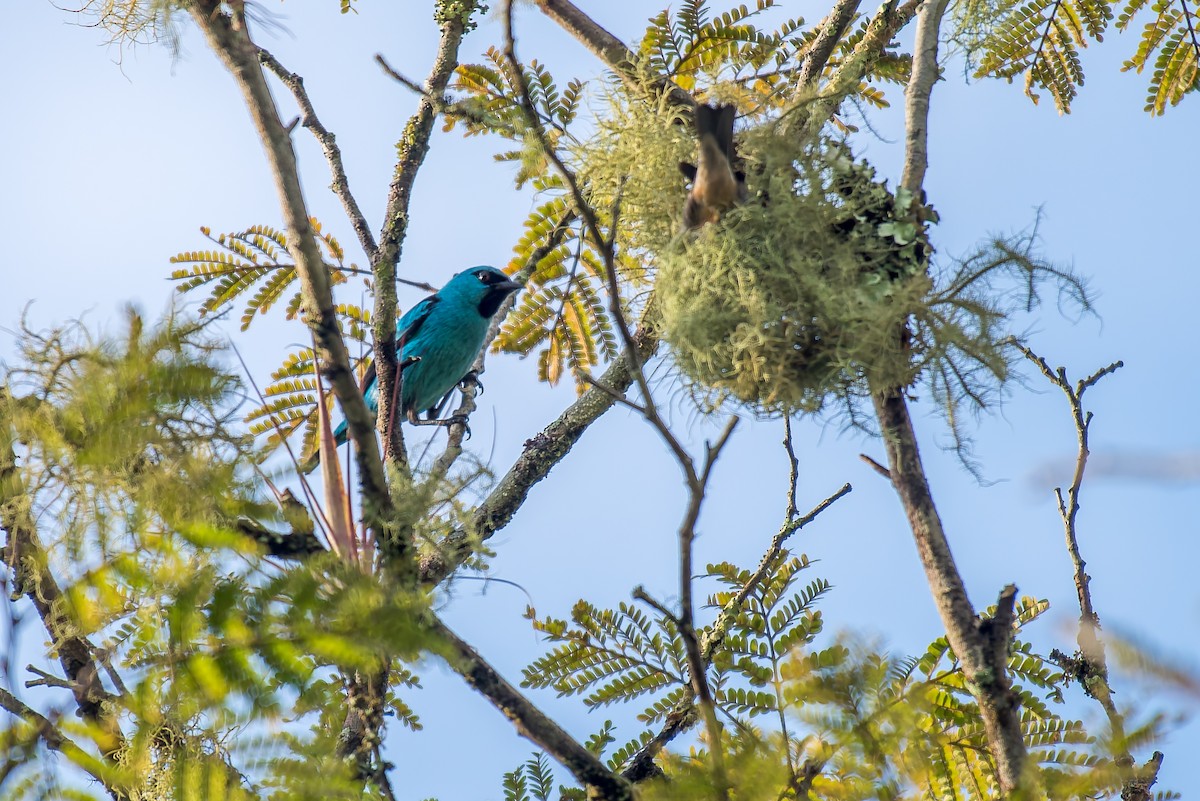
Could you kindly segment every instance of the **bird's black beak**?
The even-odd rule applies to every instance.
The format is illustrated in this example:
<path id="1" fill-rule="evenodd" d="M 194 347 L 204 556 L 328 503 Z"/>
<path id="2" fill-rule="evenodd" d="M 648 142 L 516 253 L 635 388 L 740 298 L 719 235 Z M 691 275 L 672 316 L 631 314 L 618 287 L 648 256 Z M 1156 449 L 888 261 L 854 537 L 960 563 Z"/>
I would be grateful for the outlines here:
<path id="1" fill-rule="evenodd" d="M 480 304 L 479 311 L 483 317 L 488 318 L 493 316 L 507 297 L 522 288 L 522 284 L 509 280 L 504 280 L 489 285 L 487 293 Z"/>

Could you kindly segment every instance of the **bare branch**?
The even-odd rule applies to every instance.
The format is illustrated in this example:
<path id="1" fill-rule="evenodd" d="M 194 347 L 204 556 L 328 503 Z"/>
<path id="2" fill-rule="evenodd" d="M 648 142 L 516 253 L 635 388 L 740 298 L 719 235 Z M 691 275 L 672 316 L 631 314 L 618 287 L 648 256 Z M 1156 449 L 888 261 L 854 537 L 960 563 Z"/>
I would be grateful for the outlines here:
<path id="1" fill-rule="evenodd" d="M 538 8 L 548 17 L 583 44 L 635 91 L 643 91 L 636 54 L 618 38 L 598 24 L 569 0 L 536 0 Z M 668 94 L 672 102 L 687 107 L 694 107 L 695 101 L 691 94 L 667 78 L 660 77 L 652 81 L 650 88 L 655 92 Z"/>
<path id="2" fill-rule="evenodd" d="M 38 676 L 38 679 L 28 680 L 24 683 L 26 688 L 32 688 L 38 686 L 43 686 L 69 689 L 73 689 L 73 684 L 69 681 L 65 680 L 38 668 L 31 664 L 27 664 L 26 670 Z"/>
<path id="3" fill-rule="evenodd" d="M 933 86 L 940 74 L 938 59 L 938 40 L 941 22 L 946 10 L 949 0 L 925 0 L 918 15 L 911 77 L 906 89 L 906 122 L 905 161 L 901 185 L 919 197 L 928 163 L 928 123 L 930 98 Z"/>
<path id="4" fill-rule="evenodd" d="M 588 797 L 610 801 L 627 801 L 632 798 L 632 788 L 628 782 L 608 769 L 599 759 L 543 713 L 508 682 L 476 651 L 435 617 L 431 628 L 443 641 L 446 647 L 438 654 L 475 689 L 512 721 L 519 733 L 537 745 L 566 768 L 587 789 Z"/>
<path id="5" fill-rule="evenodd" d="M 1077 519 L 1080 508 L 1080 491 L 1090 454 L 1089 437 L 1092 414 L 1084 410 L 1082 398 L 1087 390 L 1124 365 L 1119 359 L 1072 385 L 1063 366 L 1052 370 L 1045 359 L 1013 339 L 1012 344 L 1053 384 L 1062 390 L 1068 401 L 1075 426 L 1077 442 L 1077 456 L 1071 483 L 1064 496 L 1061 487 L 1054 490 L 1064 528 L 1065 542 L 1073 564 L 1074 580 L 1081 614 L 1077 636 L 1079 652 L 1073 657 L 1055 649 L 1050 656 L 1065 672 L 1077 681 L 1087 695 L 1097 700 L 1105 712 L 1117 751 L 1115 761 L 1124 773 L 1122 796 L 1126 801 L 1150 801 L 1150 787 L 1156 782 L 1163 755 L 1156 751 L 1146 764 L 1138 768 L 1126 744 L 1125 719 L 1113 700 L 1113 692 L 1109 680 L 1105 646 L 1099 635 L 1100 619 L 1095 610 L 1090 590 L 1090 580 L 1078 542 Z"/>
<path id="6" fill-rule="evenodd" d="M 292 93 L 302 113 L 300 120 L 301 125 L 311 131 L 321 146 L 332 173 L 332 190 L 341 201 L 362 248 L 369 260 L 374 261 L 377 247 L 364 215 L 350 189 L 341 154 L 334 135 L 320 122 L 305 88 L 301 76 L 286 69 L 269 51 L 259 45 L 258 52 L 260 61 L 277 76 Z"/>
<path id="7" fill-rule="evenodd" d="M 886 467 L 870 456 L 864 453 L 860 453 L 859 458 L 881 476 L 890 482 L 892 478 L 890 471 Z"/>
<path id="8" fill-rule="evenodd" d="M 1002 791 L 1007 795 L 1019 790 L 1026 754 L 1020 724 L 1019 706 L 1007 669 L 1007 650 L 1001 658 L 985 639 L 981 621 L 976 616 L 953 558 L 948 541 L 929 488 L 906 403 L 901 389 L 873 393 L 875 408 L 887 450 L 892 482 L 905 510 L 917 547 L 917 551 L 951 647 L 963 666 L 964 675 L 977 699 Z"/>
<path id="9" fill-rule="evenodd" d="M 677 615 L 662 603 L 653 597 L 645 590 L 644 586 L 639 584 L 634 589 L 631 594 L 634 599 L 641 601 L 652 608 L 666 619 L 678 627 L 679 623 L 679 619 Z"/>
<path id="10" fill-rule="evenodd" d="M 844 98 L 852 94 L 901 29 L 913 18 L 923 0 L 909 0 L 897 8 L 897 0 L 886 0 L 868 23 L 865 34 L 848 57 L 842 60 L 820 91 L 815 103 L 803 97 L 801 103 L 812 103 L 799 118 L 803 126 L 811 133 L 819 130 L 836 110 Z"/>

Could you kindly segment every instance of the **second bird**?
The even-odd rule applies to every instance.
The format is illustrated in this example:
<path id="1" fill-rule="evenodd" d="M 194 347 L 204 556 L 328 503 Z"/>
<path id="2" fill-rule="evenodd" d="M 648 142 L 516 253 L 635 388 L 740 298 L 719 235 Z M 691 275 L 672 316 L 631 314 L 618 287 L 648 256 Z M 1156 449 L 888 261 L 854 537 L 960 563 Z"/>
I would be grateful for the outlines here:
<path id="1" fill-rule="evenodd" d="M 706 104 L 695 106 L 694 125 L 699 144 L 698 164 L 680 163 L 680 170 L 693 185 L 687 197 L 683 215 L 684 227 L 690 231 L 710 222 L 716 222 L 724 211 L 746 198 L 745 175 L 734 168 L 735 158 L 733 135 L 735 108 L 730 105 L 714 106 Z"/>

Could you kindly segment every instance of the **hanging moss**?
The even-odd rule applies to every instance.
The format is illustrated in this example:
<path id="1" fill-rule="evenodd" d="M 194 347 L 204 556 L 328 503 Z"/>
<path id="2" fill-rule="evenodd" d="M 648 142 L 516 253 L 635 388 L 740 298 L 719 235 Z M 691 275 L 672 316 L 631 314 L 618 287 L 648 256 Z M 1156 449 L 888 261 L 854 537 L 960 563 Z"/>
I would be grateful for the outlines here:
<path id="1" fill-rule="evenodd" d="M 657 285 L 664 335 L 682 372 L 701 385 L 724 391 L 761 412 L 817 411 L 831 394 L 844 395 L 862 376 L 882 384 L 902 386 L 914 380 L 919 362 L 903 332 L 905 321 L 929 290 L 926 268 L 930 248 L 918 222 L 933 215 L 907 197 L 895 198 L 867 164 L 853 162 L 845 145 L 827 142 L 796 148 L 764 129 L 745 136 L 742 147 L 752 200 L 661 254 Z"/>
<path id="2" fill-rule="evenodd" d="M 1008 377 L 1010 316 L 1035 306 L 1040 279 L 1051 278 L 1065 297 L 1089 309 L 1086 288 L 1077 277 L 1039 259 L 1032 250 L 1037 233 L 996 240 L 944 273 L 931 269 L 927 226 L 938 219 L 932 208 L 902 189 L 893 192 L 866 161 L 855 160 L 847 143 L 827 137 L 802 142 L 772 119 L 744 120 L 735 135 L 750 199 L 697 232 L 684 232 L 681 217 L 687 189 L 677 164 L 695 159 L 695 141 L 683 111 L 652 95 L 636 97 L 614 86 L 594 137 L 578 146 L 574 155 L 592 205 L 602 211 L 618 209 L 617 246 L 624 277 L 641 279 L 643 273 L 628 266 L 642 264 L 654 279 L 655 309 L 673 360 L 694 391 L 708 401 L 733 400 L 760 414 L 811 412 L 834 406 L 856 418 L 856 403 L 873 390 L 908 386 L 924 379 L 961 442 L 959 404 L 985 405 Z"/>

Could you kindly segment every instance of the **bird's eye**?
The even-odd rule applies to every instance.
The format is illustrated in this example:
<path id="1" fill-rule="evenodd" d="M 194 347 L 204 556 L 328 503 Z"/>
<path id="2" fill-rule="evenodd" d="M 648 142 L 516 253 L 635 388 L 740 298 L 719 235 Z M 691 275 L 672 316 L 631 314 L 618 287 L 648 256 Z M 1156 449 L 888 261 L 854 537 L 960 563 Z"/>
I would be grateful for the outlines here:
<path id="1" fill-rule="evenodd" d="M 486 285 L 494 282 L 495 278 L 494 274 L 488 271 L 480 271 L 475 273 L 481 282 Z"/>

